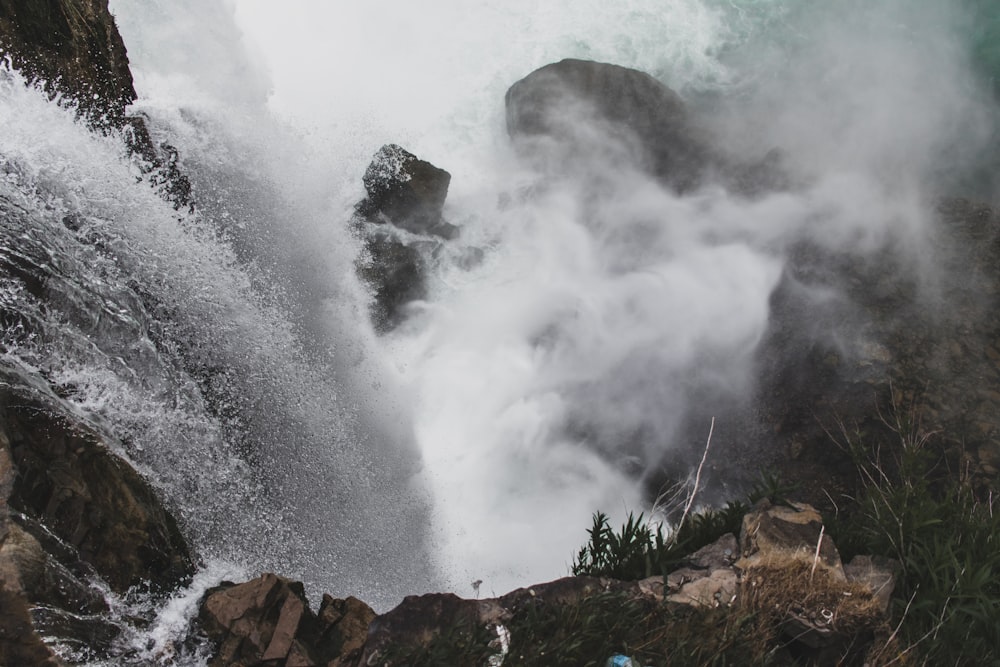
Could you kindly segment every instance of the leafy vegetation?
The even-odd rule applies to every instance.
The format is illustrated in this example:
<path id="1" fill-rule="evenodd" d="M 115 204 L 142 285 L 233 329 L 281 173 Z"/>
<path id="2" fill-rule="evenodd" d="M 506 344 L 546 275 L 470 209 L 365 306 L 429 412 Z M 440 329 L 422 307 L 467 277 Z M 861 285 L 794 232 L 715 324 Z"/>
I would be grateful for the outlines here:
<path id="1" fill-rule="evenodd" d="M 894 621 L 907 653 L 918 664 L 1000 664 L 1000 628 L 997 607 L 1000 597 L 1000 510 L 992 494 L 978 495 L 963 475 L 949 471 L 939 449 L 933 445 L 937 432 L 925 429 L 914 410 L 893 408 L 882 420 L 897 441 L 874 447 L 842 426 L 838 439 L 850 452 L 860 474 L 862 492 L 844 519 L 831 523 L 831 534 L 846 556 L 863 552 L 894 558 L 901 566 L 893 602 Z"/>
<path id="2" fill-rule="evenodd" d="M 715 665 L 765 665 L 773 663 L 752 628 L 753 617 L 719 609 L 697 610 L 645 599 L 636 599 L 622 593 L 609 592 L 596 594 L 572 603 L 548 603 L 538 599 L 518 610 L 507 625 L 510 641 L 506 655 L 501 653 L 495 634 L 484 628 L 465 627 L 451 630 L 433 639 L 427 646 L 407 650 L 398 648 L 387 653 L 378 663 L 411 667 L 476 666 L 500 664 L 501 655 L 503 667 L 603 667 L 607 658 L 615 654 L 630 655 L 641 665 L 676 667 Z M 747 662 L 750 655 L 762 657 Z"/>
<path id="3" fill-rule="evenodd" d="M 851 454 L 860 478 L 859 494 L 834 517 L 829 517 L 827 528 L 846 560 L 860 553 L 893 558 L 900 566 L 888 622 L 869 596 L 845 593 L 847 583 L 815 579 L 807 564 L 752 571 L 755 584 L 744 589 L 734 607 L 694 609 L 611 591 L 563 605 L 535 599 L 516 611 L 507 625 L 510 644 L 501 664 L 522 666 L 603 665 L 608 656 L 619 653 L 635 657 L 641 664 L 662 666 L 771 664 L 982 665 L 1000 664 L 1000 626 L 996 609 L 1000 596 L 1000 508 L 991 494 L 976 493 L 966 477 L 951 472 L 935 442 L 936 432 L 925 429 L 912 411 L 894 409 L 883 420 L 894 440 L 883 442 L 842 427 L 835 438 Z M 587 541 L 574 559 L 572 573 L 627 580 L 667 574 L 679 567 L 692 552 L 739 528 L 745 512 L 761 497 L 779 503 L 792 491 L 773 476 L 765 476 L 744 501 L 732 501 L 726 507 L 688 516 L 672 534 L 631 513 L 618 531 L 613 529 L 605 513 L 594 514 Z M 446 632 L 396 665 L 500 665 L 500 648 L 492 629 L 468 628 Z M 794 646 L 785 631 L 786 611 L 794 605 L 826 609 L 840 619 L 840 628 L 858 639 L 835 656 Z"/>
<path id="4" fill-rule="evenodd" d="M 660 525 L 654 529 L 641 513 L 637 518 L 630 512 L 620 531 L 616 532 L 611 528 L 607 515 L 601 512 L 594 513 L 592 527 L 588 530 L 589 540 L 579 551 L 572 566 L 572 574 L 579 576 L 600 576 L 626 580 L 642 579 L 651 576 L 668 574 L 683 565 L 686 557 L 695 551 L 714 542 L 727 533 L 738 534 L 743 517 L 753 504 L 764 498 L 779 503 L 792 489 L 773 474 L 764 474 L 748 495 L 745 501 L 731 501 L 722 509 L 712 509 L 690 515 L 668 536 Z"/>

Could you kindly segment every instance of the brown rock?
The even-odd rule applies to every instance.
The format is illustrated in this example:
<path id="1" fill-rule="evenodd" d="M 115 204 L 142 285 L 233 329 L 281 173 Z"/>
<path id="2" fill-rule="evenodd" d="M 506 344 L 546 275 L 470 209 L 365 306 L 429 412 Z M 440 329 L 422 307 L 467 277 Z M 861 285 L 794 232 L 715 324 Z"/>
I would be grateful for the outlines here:
<path id="1" fill-rule="evenodd" d="M 507 130 L 521 152 L 562 170 L 597 160 L 603 168 L 614 169 L 616 159 L 632 163 L 638 155 L 638 164 L 680 190 L 689 189 L 698 183 L 708 160 L 708 151 L 689 118 L 684 104 L 676 93 L 646 73 L 610 64 L 574 59 L 568 59 L 540 68 L 512 85 L 505 96 Z"/>
<path id="2" fill-rule="evenodd" d="M 94 431 L 55 408 L 55 399 L 22 396 L 9 388 L 0 390 L 0 585 L 4 598 L 0 610 L 0 665 L 56 664 L 38 636 L 59 636 L 64 643 L 84 646 L 95 659 L 112 653 L 121 628 L 100 615 L 108 609 L 102 593 L 89 582 L 99 575 L 117 592 L 146 581 L 157 588 L 174 587 L 191 569 L 190 557 L 176 527 L 144 479 L 109 451 Z"/>
<path id="3" fill-rule="evenodd" d="M 21 591 L 8 590 L 4 580 L 0 578 L 0 665 L 24 667 L 56 667 L 63 664 L 40 639 L 34 629 L 28 605 Z"/>
<path id="4" fill-rule="evenodd" d="M 759 503 L 744 517 L 740 537 L 742 557 L 735 565 L 740 569 L 745 570 L 763 565 L 778 566 L 798 561 L 813 564 L 828 571 L 834 578 L 842 581 L 846 580 L 840 556 L 832 539 L 825 533 L 821 515 L 809 505 L 798 503 L 774 505 L 765 500 Z"/>
<path id="5" fill-rule="evenodd" d="M 328 595 L 324 595 L 319 614 L 320 638 L 320 653 L 327 655 L 337 655 L 330 667 L 351 664 L 350 660 L 358 658 L 367 639 L 370 625 L 377 616 L 368 605 L 354 597 L 350 597 L 344 600 L 335 599 Z"/>
<path id="6" fill-rule="evenodd" d="M 0 0 L 0 54 L 9 56 L 13 64 L 33 79 L 43 81 L 50 94 L 60 93 L 75 101 L 86 116 L 96 125 L 120 127 L 124 121 L 124 110 L 136 97 L 125 48 L 106 0 Z"/>
<path id="7" fill-rule="evenodd" d="M 460 598 L 453 594 L 430 594 L 419 596 L 408 596 L 393 610 L 376 618 L 370 626 L 368 639 L 361 658 L 361 664 L 369 664 L 378 659 L 390 647 L 397 649 L 402 647 L 415 649 L 426 646 L 446 629 L 455 628 L 472 628 L 479 624 L 479 601 Z"/>
<path id="8" fill-rule="evenodd" d="M 872 596 L 878 600 L 880 609 L 883 614 L 887 613 L 895 585 L 898 563 L 884 558 L 880 558 L 864 555 L 857 555 L 843 568 L 848 582 L 866 587 Z"/>
<path id="9" fill-rule="evenodd" d="M 193 572 L 192 562 L 176 524 L 160 503 L 151 487 L 128 465 L 109 451 L 96 433 L 38 400 L 17 396 L 7 391 L 0 394 L 0 428 L 9 444 L 10 460 L 17 472 L 8 501 L 10 507 L 36 519 L 54 534 L 77 550 L 80 559 L 92 565 L 115 591 L 123 592 L 130 587 L 144 582 L 164 590 L 171 589 Z"/>
<path id="10" fill-rule="evenodd" d="M 244 666 L 261 664 L 300 667 L 353 665 L 367 637 L 368 627 L 376 615 L 369 607 L 357 599 L 337 600 L 325 595 L 318 616 L 310 610 L 302 585 L 273 574 L 264 574 L 256 579 L 239 585 L 226 583 L 208 592 L 201 606 L 200 620 L 203 630 L 219 646 L 211 663 L 214 667 Z"/>

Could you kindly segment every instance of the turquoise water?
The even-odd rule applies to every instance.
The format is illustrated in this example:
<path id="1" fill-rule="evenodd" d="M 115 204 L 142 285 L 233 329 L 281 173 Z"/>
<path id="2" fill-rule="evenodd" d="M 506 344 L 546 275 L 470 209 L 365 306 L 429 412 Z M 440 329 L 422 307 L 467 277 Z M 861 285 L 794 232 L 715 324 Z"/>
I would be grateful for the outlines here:
<path id="1" fill-rule="evenodd" d="M 926 165 L 926 176 L 939 194 L 962 195 L 996 201 L 1000 180 L 996 175 L 1000 161 L 1000 5 L 991 0 L 940 2 L 934 0 L 824 1 L 709 0 L 725 17 L 728 34 L 718 52 L 719 60 L 734 74 L 726 93 L 734 106 L 770 99 L 770 109 L 795 107 L 800 95 L 816 95 L 826 109 L 814 121 L 828 124 L 832 133 L 838 124 L 862 125 L 889 108 L 900 123 L 915 121 L 922 136 L 905 137 L 895 132 L 894 122 L 882 128 L 903 144 L 915 139 L 937 164 Z"/>

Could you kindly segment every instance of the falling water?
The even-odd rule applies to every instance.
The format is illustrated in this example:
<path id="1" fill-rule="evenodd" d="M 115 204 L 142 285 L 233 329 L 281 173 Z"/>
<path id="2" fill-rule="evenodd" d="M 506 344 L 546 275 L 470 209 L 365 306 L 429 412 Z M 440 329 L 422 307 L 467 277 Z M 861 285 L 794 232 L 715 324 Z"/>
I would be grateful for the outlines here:
<path id="1" fill-rule="evenodd" d="M 996 142 L 991 62 L 983 54 L 981 5 L 922 2 L 843 3 L 694 0 L 439 2 L 432 8 L 388 0 L 344 6 L 300 0 L 277 4 L 255 0 L 111 0 L 129 52 L 140 98 L 134 110 L 148 117 L 155 140 L 174 144 L 195 187 L 196 212 L 176 211 L 156 197 L 115 137 L 95 137 L 9 71 L 0 75 L 0 204 L 16 223 L 3 230 L 5 248 L 50 277 L 51 309 L 16 280 L 0 284 L 0 305 L 24 315 L 4 336 L 5 364 L 56 387 L 79 414 L 115 436 L 120 451 L 161 490 L 199 554 L 217 572 L 274 570 L 305 581 L 311 593 L 355 594 L 384 610 L 408 594 L 444 588 L 469 596 L 473 579 L 493 593 L 563 575 L 593 510 L 644 509 L 649 475 L 672 454 L 703 445 L 685 440 L 684 419 L 751 395 L 753 353 L 768 324 L 768 304 L 791 244 L 804 238 L 861 256 L 898 243 L 921 271 L 929 267 L 933 196 L 964 189 L 989 196 L 981 152 Z M 733 159 L 752 161 L 777 147 L 794 187 L 748 199 L 713 183 L 680 197 L 632 167 L 610 171 L 598 157 L 575 170 L 586 178 L 540 174 L 515 156 L 504 133 L 503 94 L 510 84 L 541 65 L 568 56 L 642 68 L 684 95 L 695 115 Z M 368 294 L 352 272 L 360 247 L 347 226 L 369 158 L 393 141 L 454 174 L 445 215 L 462 233 L 433 257 L 429 293 L 399 330 L 377 337 L 366 320 Z"/>

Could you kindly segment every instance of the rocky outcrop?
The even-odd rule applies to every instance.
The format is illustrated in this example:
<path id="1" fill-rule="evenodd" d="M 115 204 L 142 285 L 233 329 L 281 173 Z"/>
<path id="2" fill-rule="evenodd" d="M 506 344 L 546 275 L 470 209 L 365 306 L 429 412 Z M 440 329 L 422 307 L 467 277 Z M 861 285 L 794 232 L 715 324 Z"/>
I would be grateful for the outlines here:
<path id="1" fill-rule="evenodd" d="M 63 95 L 73 100 L 91 121 L 102 125 L 120 127 L 125 121 L 125 109 L 136 97 L 125 47 L 108 7 L 108 0 L 0 0 L 0 52 L 10 57 L 13 65 L 33 79 L 43 82 L 50 93 Z"/>
<path id="2" fill-rule="evenodd" d="M 806 481 L 801 490 L 812 504 L 831 509 L 830 500 L 852 497 L 856 469 L 849 459 L 848 439 L 882 451 L 888 463 L 895 448 L 924 439 L 945 462 L 940 469 L 962 470 L 984 494 L 996 488 L 1000 464 L 1000 323 L 996 307 L 1000 293 L 1000 217 L 991 207 L 963 200 L 945 200 L 939 204 L 927 255 L 920 261 L 895 247 L 864 257 L 832 253 L 804 243 L 792 250 L 783 279 L 772 296 L 769 330 L 758 351 L 759 388 L 755 397 L 757 426 L 745 422 L 738 427 L 745 433 L 760 433 L 758 450 L 777 452 L 768 463 L 781 471 L 786 479 Z"/>
<path id="3" fill-rule="evenodd" d="M 152 141 L 144 116 L 127 114 L 127 107 L 135 101 L 136 95 L 125 46 L 108 7 L 108 0 L 42 0 L 27 2 L 20 0 L 0 0 L 0 58 L 5 57 L 32 82 L 38 82 L 49 94 L 72 102 L 92 127 L 103 132 L 121 130 L 127 146 L 160 194 L 177 208 L 190 208 L 193 203 L 190 180 L 178 169 L 177 150 L 167 144 L 157 145 Z"/>
<path id="4" fill-rule="evenodd" d="M 405 318 L 405 305 L 426 296 L 426 259 L 443 240 L 454 238 L 458 230 L 443 219 L 443 208 L 451 178 L 449 173 L 390 143 L 376 153 L 362 178 L 368 196 L 357 205 L 353 225 L 364 241 L 365 252 L 357 265 L 358 274 L 373 292 L 371 316 L 376 329 L 383 332 L 393 329 Z"/>
<path id="5" fill-rule="evenodd" d="M 740 539 L 742 558 L 734 564 L 740 573 L 743 604 L 764 613 L 776 614 L 775 622 L 781 629 L 784 640 L 798 645 L 797 655 L 809 658 L 811 664 L 828 664 L 861 661 L 876 632 L 885 628 L 888 604 L 895 582 L 894 566 L 890 561 L 879 562 L 869 557 L 857 557 L 848 569 L 843 566 L 838 550 L 824 529 L 822 518 L 811 506 L 799 503 L 774 505 L 767 501 L 763 501 L 744 517 Z"/>
<path id="6" fill-rule="evenodd" d="M 123 592 L 134 585 L 147 584 L 162 590 L 170 590 L 192 572 L 192 561 L 176 524 L 161 504 L 152 488 L 125 462 L 110 452 L 97 434 L 81 423 L 41 403 L 5 391 L 0 397 L 0 427 L 16 474 L 9 502 L 10 507 L 36 522 L 79 553 L 80 559 L 89 564 L 116 591 Z"/>
<path id="7" fill-rule="evenodd" d="M 202 604 L 200 618 L 203 630 L 218 647 L 211 665 L 215 667 L 242 665 L 269 665 L 293 667 L 353 665 L 365 641 L 369 625 L 376 616 L 369 607 L 355 598 L 339 600 L 324 595 L 318 614 L 311 611 L 301 583 L 293 582 L 272 574 L 265 574 L 258 578 L 240 585 L 225 583 L 207 593 Z"/>
<path id="8" fill-rule="evenodd" d="M 121 630 L 106 618 L 108 607 L 96 583 L 99 579 L 121 594 L 134 585 L 164 591 L 172 589 L 193 572 L 192 560 L 174 521 L 158 501 L 152 489 L 130 466 L 110 452 L 95 431 L 43 400 L 13 391 L 8 387 L 0 391 L 0 594 L 7 600 L 0 613 L 0 629 L 17 628 L 0 634 L 0 654 L 23 656 L 4 664 L 50 664 L 36 631 L 95 656 L 110 648 Z"/>
<path id="9" fill-rule="evenodd" d="M 385 222 L 411 233 L 448 239 L 454 237 L 457 231 L 455 227 L 445 222 L 443 218 L 443 208 L 452 176 L 446 171 L 418 158 L 413 154 L 394 144 L 389 144 L 382 147 L 375 155 L 363 177 L 363 183 L 368 197 L 357 205 L 357 212 L 371 222 L 378 223 Z"/>
<path id="10" fill-rule="evenodd" d="M 731 614 L 760 624 L 742 629 L 762 633 L 751 641 L 773 642 L 775 652 L 805 660 L 805 664 L 860 664 L 876 632 L 882 629 L 894 580 L 893 565 L 862 556 L 843 567 L 836 547 L 825 534 L 821 517 L 812 507 L 802 504 L 772 505 L 765 500 L 745 516 L 740 538 L 730 534 L 686 557 L 684 566 L 668 574 L 637 582 L 591 577 L 571 577 L 516 590 L 498 598 L 472 600 L 445 593 L 406 597 L 396 608 L 379 616 L 355 599 L 337 601 L 325 596 L 318 616 L 311 614 L 300 585 L 270 574 L 238 586 L 227 584 L 210 592 L 202 602 L 201 625 L 218 647 L 212 667 L 264 665 L 279 667 L 323 665 L 341 667 L 367 665 L 386 667 L 417 663 L 467 665 L 488 663 L 534 664 L 543 654 L 506 655 L 513 645 L 521 652 L 547 649 L 523 641 L 523 635 L 558 633 L 568 636 L 594 632 L 597 614 L 611 614 L 610 625 L 623 634 L 635 630 L 621 625 L 617 616 L 637 607 L 655 625 L 659 613 L 668 623 L 698 624 L 698 614 Z M 610 648 L 622 639 L 612 634 L 600 640 Z"/>
<path id="11" fill-rule="evenodd" d="M 508 133 L 522 153 L 551 168 L 563 170 L 598 162 L 601 169 L 613 170 L 617 161 L 634 162 L 679 190 L 688 190 L 699 183 L 710 161 L 710 154 L 706 143 L 690 118 L 683 102 L 676 93 L 646 73 L 614 65 L 583 60 L 567 59 L 541 68 L 512 85 L 506 94 L 506 118 Z"/>

